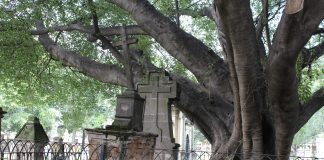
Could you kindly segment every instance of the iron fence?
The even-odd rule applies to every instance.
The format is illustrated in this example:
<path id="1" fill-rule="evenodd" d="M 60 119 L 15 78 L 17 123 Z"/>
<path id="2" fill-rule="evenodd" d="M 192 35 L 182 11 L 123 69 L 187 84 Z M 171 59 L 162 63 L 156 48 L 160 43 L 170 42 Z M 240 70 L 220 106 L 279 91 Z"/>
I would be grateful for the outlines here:
<path id="1" fill-rule="evenodd" d="M 147 159 L 147 154 L 151 154 L 150 159 L 155 160 L 208 160 L 212 157 L 216 155 L 223 157 L 223 159 L 232 159 L 235 155 L 236 159 L 240 159 L 241 155 L 237 154 L 233 155 L 225 153 L 215 153 L 204 151 L 195 151 L 173 150 L 162 150 L 158 149 L 152 150 L 148 150 L 141 148 L 135 148 L 130 149 L 125 147 L 125 145 L 117 145 L 116 141 L 108 140 L 105 141 L 101 144 L 81 144 L 77 143 L 75 144 L 55 142 L 36 142 L 32 141 L 12 140 L 0 140 L 0 159 L 3 160 L 138 160 Z M 289 160 L 324 160 L 324 158 L 308 157 L 295 157 L 291 156 Z M 274 155 L 263 155 L 263 159 L 273 160 L 277 159 Z M 130 152 L 136 152 L 135 155 Z"/>

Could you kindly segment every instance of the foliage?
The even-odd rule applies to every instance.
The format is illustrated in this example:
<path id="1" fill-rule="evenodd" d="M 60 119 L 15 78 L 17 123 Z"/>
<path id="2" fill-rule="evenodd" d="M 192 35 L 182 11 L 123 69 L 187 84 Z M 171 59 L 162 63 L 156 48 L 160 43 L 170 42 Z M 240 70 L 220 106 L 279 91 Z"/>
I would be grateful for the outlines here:
<path id="1" fill-rule="evenodd" d="M 312 93 L 321 87 L 323 87 L 324 81 L 323 82 L 324 73 L 323 64 L 324 66 L 323 59 L 319 59 L 316 63 L 314 63 L 312 68 L 307 68 L 305 69 L 300 71 L 299 76 L 301 80 L 300 79 L 299 91 L 299 95 L 302 102 L 305 102 L 310 99 Z M 324 132 L 324 123 L 320 123 L 324 121 L 324 110 L 323 108 L 320 110 L 315 114 L 313 116 L 297 133 L 295 136 L 293 144 L 296 145 L 300 145 L 307 142 L 312 139 L 313 139 L 319 134 Z"/>
<path id="2" fill-rule="evenodd" d="M 300 63 L 297 63 L 299 82 L 298 91 L 301 102 L 306 102 L 311 96 L 315 89 L 318 89 L 318 87 L 314 88 L 314 86 L 317 83 L 321 82 L 324 74 L 323 63 L 319 61 L 319 62 L 313 64 L 312 66 L 302 70 L 300 68 Z"/>
<path id="3" fill-rule="evenodd" d="M 22 109 L 15 108 L 13 111 L 13 109 L 9 110 L 6 109 L 7 113 L 2 120 L 2 127 L 1 125 L 2 132 L 5 131 L 17 132 L 23 125 L 26 121 L 30 115 L 31 114 L 24 111 L 26 110 Z"/>
<path id="4" fill-rule="evenodd" d="M 61 121 L 66 128 L 70 131 L 78 129 L 84 126 L 98 127 L 106 121 L 101 115 L 112 116 L 114 113 L 113 109 L 114 103 L 97 104 L 110 99 L 119 93 L 120 88 L 115 86 L 104 84 L 87 77 L 68 67 L 62 67 L 61 63 L 57 62 L 50 58 L 35 38 L 29 32 L 32 28 L 35 19 L 39 18 L 39 12 L 45 13 L 44 18 L 46 25 L 62 24 L 60 25 L 68 24 L 75 20 L 79 20 L 86 24 L 91 24 L 88 18 L 89 8 L 82 2 L 74 0 L 64 1 L 51 1 L 41 2 L 37 10 L 33 12 L 35 5 L 32 1 L 17 1 L 13 2 L 5 1 L 0 3 L 0 21 L 6 21 L 6 23 L 1 23 L 0 42 L 0 98 L 0 105 L 9 112 L 4 120 L 4 130 L 11 131 L 17 131 L 27 119 L 28 115 L 34 115 L 39 117 L 47 130 L 50 130 L 54 122 Z M 56 37 L 57 43 L 68 49 L 79 51 L 84 55 L 103 63 L 116 63 L 115 59 L 110 55 L 106 56 L 104 51 L 100 50 L 97 45 L 87 42 L 85 35 L 74 32 L 70 34 L 63 33 L 61 34 L 51 34 Z M 129 24 L 133 22 L 117 7 L 104 1 L 98 1 L 98 15 L 110 19 L 103 19 L 106 25 L 114 25 L 123 18 L 123 23 Z M 108 6 L 110 13 L 106 12 Z M 113 14 L 118 11 L 121 14 Z M 57 110 L 60 114 L 54 114 Z M 92 118 L 92 122 L 87 120 Z"/>
<path id="5" fill-rule="evenodd" d="M 317 135 L 324 132 L 324 122 L 323 124 L 324 118 L 324 108 L 322 108 L 322 109 L 315 113 L 311 119 L 307 122 L 307 124 L 302 127 L 295 136 L 293 144 L 296 145 L 301 145 L 305 143 L 309 143 L 309 141 L 315 138 L 316 138 Z"/>
<path id="6" fill-rule="evenodd" d="M 201 150 L 198 145 L 200 145 L 202 143 L 208 143 L 207 139 L 205 137 L 197 128 L 193 126 L 193 133 L 192 137 L 193 135 L 193 140 L 192 144 L 193 148 L 191 149 L 196 150 Z"/>

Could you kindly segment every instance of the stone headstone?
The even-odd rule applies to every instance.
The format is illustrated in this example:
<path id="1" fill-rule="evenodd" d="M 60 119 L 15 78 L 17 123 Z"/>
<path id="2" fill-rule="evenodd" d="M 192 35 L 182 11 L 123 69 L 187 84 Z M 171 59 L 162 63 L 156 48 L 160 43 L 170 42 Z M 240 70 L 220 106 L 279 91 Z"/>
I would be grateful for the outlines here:
<path id="1" fill-rule="evenodd" d="M 45 142 L 45 143 L 49 142 L 49 139 L 45 131 L 38 118 L 31 116 L 33 117 L 29 117 L 28 120 L 18 132 L 16 135 L 15 139 L 20 140 L 26 140 L 38 142 Z"/>
<path id="2" fill-rule="evenodd" d="M 175 140 L 173 136 L 172 125 L 172 119 L 171 112 L 170 99 L 177 98 L 177 84 L 168 77 L 165 72 L 159 72 L 153 71 L 148 73 L 146 81 L 137 85 L 138 92 L 143 99 L 144 97 L 146 101 L 145 103 L 145 107 L 143 125 L 143 131 L 153 133 L 158 135 L 156 143 L 156 148 L 159 149 L 172 150 L 176 148 Z"/>
<path id="3" fill-rule="evenodd" d="M 158 135 L 155 134 L 142 132 L 143 128 L 143 116 L 144 104 L 145 100 L 134 90 L 127 90 L 122 94 L 117 96 L 117 105 L 116 110 L 115 119 L 112 125 L 108 125 L 105 129 L 85 129 L 88 136 L 89 144 L 89 150 L 90 160 L 117 159 L 131 159 L 150 160 L 154 159 L 154 154 L 155 142 Z"/>
<path id="4" fill-rule="evenodd" d="M 143 124 L 142 119 L 143 117 L 144 99 L 140 97 L 138 93 L 136 91 L 132 90 L 127 90 L 122 94 L 117 96 L 117 105 L 116 110 L 115 119 L 111 126 L 107 126 L 107 129 L 124 129 L 128 130 L 139 131 L 139 132 L 143 130 Z"/>
<path id="5" fill-rule="evenodd" d="M 18 132 L 15 138 L 15 140 L 28 141 L 30 141 L 34 143 L 33 145 L 29 146 L 23 146 L 25 150 L 28 147 L 32 148 L 29 150 L 34 153 L 29 153 L 31 154 L 31 158 L 35 160 L 44 159 L 44 147 L 49 141 L 49 139 L 45 131 L 38 118 L 33 116 L 28 118 L 28 120 Z M 18 157 L 20 156 L 18 153 Z"/>

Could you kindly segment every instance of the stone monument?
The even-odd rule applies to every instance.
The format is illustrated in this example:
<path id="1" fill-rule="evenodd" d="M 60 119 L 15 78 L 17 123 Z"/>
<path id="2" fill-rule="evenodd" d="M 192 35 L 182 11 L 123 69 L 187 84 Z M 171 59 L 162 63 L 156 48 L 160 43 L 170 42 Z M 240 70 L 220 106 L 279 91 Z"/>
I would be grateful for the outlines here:
<path id="1" fill-rule="evenodd" d="M 49 141 L 49 139 L 45 131 L 38 118 L 33 116 L 32 115 L 19 131 L 16 136 L 15 139 L 16 140 L 27 141 L 33 142 L 31 143 L 25 143 L 26 146 L 22 146 L 24 147 L 23 149 L 34 152 L 32 153 L 31 154 L 31 159 L 37 160 L 44 159 L 44 147 Z M 18 159 L 20 159 L 20 155 L 18 155 Z M 27 146 L 28 144 L 32 145 L 31 146 Z M 30 149 L 28 149 L 28 147 L 32 148 Z"/>
<path id="2" fill-rule="evenodd" d="M 122 54 L 125 58 L 124 69 L 125 67 L 126 75 L 128 80 L 128 84 L 129 90 L 127 90 L 121 95 L 117 96 L 117 103 L 115 119 L 112 125 L 108 126 L 104 129 L 86 129 L 89 137 L 94 137 L 88 141 L 91 141 L 101 137 L 101 140 L 96 142 L 103 148 L 98 154 L 100 159 L 127 159 L 150 160 L 154 159 L 154 151 L 156 138 L 158 135 L 147 132 L 143 132 L 143 115 L 144 99 L 140 97 L 134 89 L 134 84 L 133 79 L 134 77 L 132 73 L 132 63 L 130 55 L 128 45 L 134 43 L 128 37 L 126 33 L 126 27 L 123 25 L 121 32 L 122 32 L 122 41 L 113 47 L 122 46 Z M 99 152 L 94 150 L 90 150 L 91 154 Z"/>
<path id="3" fill-rule="evenodd" d="M 90 141 L 89 150 L 90 160 L 119 159 L 129 159 L 150 160 L 154 158 L 154 153 L 155 143 L 157 135 L 149 133 L 142 132 L 143 128 L 143 120 L 142 122 L 143 115 L 144 99 L 140 97 L 136 91 L 132 90 L 127 90 L 122 94 L 117 96 L 117 102 L 115 119 L 112 125 L 108 125 L 105 129 L 85 129 L 88 135 L 89 143 Z"/>
<path id="4" fill-rule="evenodd" d="M 117 96 L 117 105 L 116 110 L 115 119 L 112 125 L 111 126 L 107 126 L 109 130 L 109 128 L 124 129 L 136 131 L 143 131 L 143 124 L 142 120 L 143 116 L 143 111 L 144 99 L 140 97 L 138 93 L 134 90 L 127 90 L 122 94 Z"/>
<path id="5" fill-rule="evenodd" d="M 161 149 L 170 151 L 176 149 L 180 145 L 175 144 L 175 140 L 173 136 L 172 125 L 171 107 L 170 103 L 170 99 L 173 99 L 177 97 L 177 84 L 168 77 L 165 72 L 150 71 L 148 74 L 144 83 L 141 83 L 137 85 L 138 92 L 142 98 L 146 99 L 143 126 L 143 131 L 157 134 L 158 136 L 156 144 L 156 149 Z"/>

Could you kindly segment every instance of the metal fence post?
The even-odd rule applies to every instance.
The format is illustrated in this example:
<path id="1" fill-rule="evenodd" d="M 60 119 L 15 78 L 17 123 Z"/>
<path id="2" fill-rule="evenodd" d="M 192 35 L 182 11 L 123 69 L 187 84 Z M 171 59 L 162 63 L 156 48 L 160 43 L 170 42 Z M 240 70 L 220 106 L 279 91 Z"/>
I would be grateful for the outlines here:
<path id="1" fill-rule="evenodd" d="M 100 149 L 101 147 L 100 154 L 100 158 L 99 159 L 101 160 L 105 160 L 107 157 L 107 144 L 106 140 L 103 144 L 102 142 Z"/>
<path id="2" fill-rule="evenodd" d="M 58 160 L 64 160 L 65 159 L 64 152 L 64 147 L 63 138 L 60 138 L 58 143 L 59 145 L 59 149 L 58 154 L 59 156 L 58 155 Z"/>
<path id="3" fill-rule="evenodd" d="M 2 116 L 8 112 L 3 111 L 2 107 L 0 107 L 0 141 L 1 143 L 3 139 L 2 138 L 1 132 L 2 130 L 2 126 L 1 123 L 2 125 L 1 121 L 2 123 L 2 118 L 5 116 Z M 4 153 L 2 151 L 2 147 L 0 143 L 1 156 L 0 154 L 1 158 L 1 160 L 5 159 L 4 158 Z"/>
<path id="4" fill-rule="evenodd" d="M 185 160 L 189 160 L 189 136 L 187 133 L 186 138 L 185 154 Z"/>

